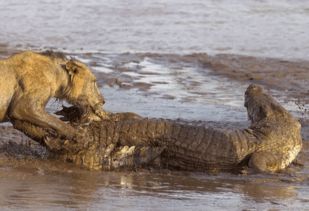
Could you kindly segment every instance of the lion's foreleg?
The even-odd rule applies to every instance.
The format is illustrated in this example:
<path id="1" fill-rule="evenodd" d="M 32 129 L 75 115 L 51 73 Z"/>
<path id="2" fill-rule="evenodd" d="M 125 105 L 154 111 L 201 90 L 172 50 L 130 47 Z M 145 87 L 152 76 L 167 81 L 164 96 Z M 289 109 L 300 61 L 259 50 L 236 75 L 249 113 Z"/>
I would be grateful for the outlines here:
<path id="1" fill-rule="evenodd" d="M 23 99 L 19 101 L 19 103 L 12 107 L 11 110 L 9 117 L 10 117 L 11 121 L 17 121 L 17 120 L 21 121 L 28 122 L 36 126 L 38 126 L 49 131 L 52 130 L 56 131 L 59 135 L 63 136 L 69 139 L 73 139 L 76 135 L 76 131 L 73 127 L 68 124 L 65 123 L 56 117 L 49 114 L 45 111 L 43 105 L 42 107 L 40 103 L 34 102 L 33 103 L 33 98 L 29 99 L 23 98 Z"/>
<path id="2" fill-rule="evenodd" d="M 50 134 L 45 130 L 44 129 L 34 125 L 28 122 L 17 120 L 13 121 L 12 122 L 14 128 L 26 134 L 27 136 L 40 143 L 43 143 L 43 139 L 48 135 Z"/>
<path id="3" fill-rule="evenodd" d="M 56 131 L 59 135 L 65 136 L 66 138 L 71 139 L 75 137 L 76 133 L 75 129 L 68 124 L 67 124 L 63 122 L 57 118 L 48 114 L 44 111 L 40 112 L 42 113 L 34 113 L 36 114 L 26 113 L 20 120 L 30 121 L 29 122 L 35 125 L 43 128 L 49 130 L 51 129 Z"/>

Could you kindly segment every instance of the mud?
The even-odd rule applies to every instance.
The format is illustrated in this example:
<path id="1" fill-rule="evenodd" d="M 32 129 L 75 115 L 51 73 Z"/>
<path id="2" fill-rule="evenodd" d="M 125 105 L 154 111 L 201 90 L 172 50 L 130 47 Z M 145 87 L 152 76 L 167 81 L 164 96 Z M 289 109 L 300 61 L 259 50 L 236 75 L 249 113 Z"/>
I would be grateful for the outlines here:
<path id="1" fill-rule="evenodd" d="M 136 80 L 151 75 L 167 74 L 168 72 L 163 70 L 165 66 L 172 68 L 188 67 L 199 68 L 203 71 L 211 71 L 210 75 L 231 79 L 244 83 L 256 83 L 265 86 L 269 89 L 274 89 L 282 92 L 290 97 L 299 99 L 306 104 L 309 102 L 309 90 L 307 84 L 309 77 L 309 62 L 302 60 L 288 60 L 271 58 L 247 56 L 227 54 L 210 55 L 203 53 L 185 55 L 163 54 L 154 54 L 150 53 L 142 54 L 131 54 L 127 53 L 118 55 L 116 59 L 114 58 L 113 63 L 109 64 L 112 71 L 106 70 L 104 66 L 100 66 L 98 62 L 93 63 L 95 68 L 97 68 L 97 75 L 98 79 L 110 86 L 118 86 L 122 88 L 140 89 L 146 91 L 152 86 L 156 84 L 169 84 L 169 81 L 154 81 L 141 83 L 137 83 Z M 143 69 L 144 63 L 148 58 L 148 62 L 154 61 L 157 67 L 153 66 L 149 69 Z M 191 81 L 187 78 L 192 87 L 199 87 L 202 82 L 196 81 Z M 207 95 L 199 90 L 194 93 L 201 95 Z M 93 58 L 95 61 L 95 55 L 91 55 Z M 161 65 L 161 71 L 157 72 Z M 170 73 L 176 75 L 178 72 Z M 189 83 L 184 81 L 184 83 Z"/>

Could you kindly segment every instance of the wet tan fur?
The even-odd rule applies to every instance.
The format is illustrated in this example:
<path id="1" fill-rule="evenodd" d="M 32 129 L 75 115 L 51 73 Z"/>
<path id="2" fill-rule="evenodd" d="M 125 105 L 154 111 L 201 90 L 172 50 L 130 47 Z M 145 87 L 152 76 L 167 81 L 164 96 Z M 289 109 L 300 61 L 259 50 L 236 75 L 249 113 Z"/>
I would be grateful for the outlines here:
<path id="1" fill-rule="evenodd" d="M 74 137 L 75 131 L 72 127 L 46 112 L 45 107 L 48 101 L 52 98 L 63 99 L 82 108 L 91 108 L 96 111 L 103 105 L 104 101 L 97 87 L 95 77 L 86 65 L 76 60 L 69 60 L 64 57 L 52 55 L 54 54 L 46 55 L 27 51 L 12 56 L 4 60 L 0 60 L 0 122 L 18 120 L 30 122 L 34 125 L 53 131 L 68 138 Z"/>

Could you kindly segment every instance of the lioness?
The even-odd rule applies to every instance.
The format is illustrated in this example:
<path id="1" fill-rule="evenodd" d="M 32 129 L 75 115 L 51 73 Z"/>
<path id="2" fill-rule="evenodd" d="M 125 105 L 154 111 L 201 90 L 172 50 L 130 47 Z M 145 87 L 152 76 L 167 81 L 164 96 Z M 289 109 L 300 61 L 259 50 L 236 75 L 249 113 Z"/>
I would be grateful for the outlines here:
<path id="1" fill-rule="evenodd" d="M 50 52 L 38 53 L 28 51 L 16 54 L 4 60 L 0 60 L 0 122 L 9 121 L 24 121 L 28 122 L 45 129 L 54 131 L 59 135 L 71 139 L 75 137 L 75 129 L 57 118 L 49 114 L 45 111 L 45 107 L 48 101 L 53 97 L 66 100 L 70 103 L 79 107 L 85 111 L 90 109 L 101 118 L 104 113 L 102 108 L 104 100 L 97 87 L 96 78 L 85 64 L 77 60 L 67 59 L 63 54 Z"/>

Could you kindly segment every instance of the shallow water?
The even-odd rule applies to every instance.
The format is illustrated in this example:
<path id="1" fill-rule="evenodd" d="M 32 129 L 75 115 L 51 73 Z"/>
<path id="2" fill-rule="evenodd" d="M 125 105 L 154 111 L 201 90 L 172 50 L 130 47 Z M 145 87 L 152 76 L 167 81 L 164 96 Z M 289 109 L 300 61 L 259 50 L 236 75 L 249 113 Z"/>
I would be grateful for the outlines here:
<path id="1" fill-rule="evenodd" d="M 106 99 L 105 109 L 120 112 L 129 111 L 136 112 L 145 116 L 154 117 L 170 118 L 174 119 L 178 118 L 192 120 L 225 121 L 239 122 L 247 120 L 246 110 L 244 106 L 244 93 L 250 82 L 244 81 L 244 82 L 232 80 L 226 77 L 215 75 L 212 69 L 207 67 L 202 66 L 193 59 L 189 60 L 182 56 L 177 55 L 129 54 L 115 54 L 94 53 L 90 54 L 70 54 L 73 56 L 91 65 L 92 63 L 92 69 L 96 72 L 99 85 Z M 298 117 L 305 117 L 302 110 L 309 109 L 307 103 L 301 110 L 297 104 L 298 99 L 288 96 L 284 90 L 279 90 L 269 89 L 268 91 L 286 108 Z"/>
<path id="2" fill-rule="evenodd" d="M 0 2 L 0 43 L 8 44 L 10 48 L 39 50 L 44 49 L 60 49 L 90 65 L 97 75 L 99 84 L 107 102 L 105 108 L 112 111 L 133 111 L 148 117 L 180 118 L 190 120 L 222 121 L 247 123 L 246 111 L 243 106 L 243 94 L 249 82 L 235 81 L 223 76 L 217 76 L 210 68 L 199 65 L 195 60 L 189 61 L 180 55 L 198 53 L 227 53 L 297 59 L 306 59 L 309 54 L 309 1 L 300 1 L 251 0 L 240 3 L 235 0 L 214 1 L 210 0 L 194 0 L 189 2 L 172 0 L 156 0 L 110 1 L 46 0 L 40 1 L 13 0 Z M 237 175 L 229 174 L 209 175 L 204 173 L 172 172 L 90 172 L 70 165 L 38 158 L 24 159 L 21 155 L 21 160 L 14 159 L 0 163 L 0 209 L 59 210 L 67 209 L 116 210 L 225 210 L 256 209 L 260 210 L 275 209 L 302 209 L 309 208 L 308 168 L 275 175 Z M 284 90 L 268 90 L 288 109 L 300 118 L 305 114 L 295 103 L 296 99 L 287 96 Z M 60 108 L 59 102 L 52 102 L 48 105 L 50 111 Z M 0 141 L 8 141 L 9 137 L 1 137 Z M 14 142 L 19 138 L 10 137 Z"/>
<path id="3" fill-rule="evenodd" d="M 34 0 L 30 3 L 26 0 L 0 1 L 1 12 L 0 17 L 0 42 L 8 43 L 13 46 L 35 48 L 51 48 L 66 49 L 75 51 L 81 49 L 87 52 L 98 51 L 117 53 L 122 52 L 153 52 L 188 53 L 197 52 L 220 53 L 239 53 L 247 55 L 255 55 L 275 57 L 298 58 L 307 58 L 309 51 L 309 39 L 307 35 L 309 31 L 309 0 L 249 0 L 240 2 L 236 0 L 191 0 L 190 2 L 182 0 L 160 0 L 102 1 L 90 0 L 86 1 L 70 0 L 63 1 L 59 0 Z"/>
<path id="4" fill-rule="evenodd" d="M 291 184 L 292 179 L 283 175 L 265 176 L 258 175 L 250 177 L 246 176 L 226 174 L 210 175 L 199 173 L 173 172 L 94 172 L 78 169 L 72 166 L 50 161 L 40 161 L 35 164 L 26 163 L 17 167 L 1 167 L 0 176 L 0 206 L 7 209 L 40 210 L 44 209 L 59 210 L 67 209 L 110 210 L 183 210 L 188 208 L 194 210 L 216 209 L 223 210 L 257 209 L 262 210 L 271 208 L 282 209 L 302 209 L 309 201 L 307 195 L 308 187 L 302 184 L 308 181 Z"/>

